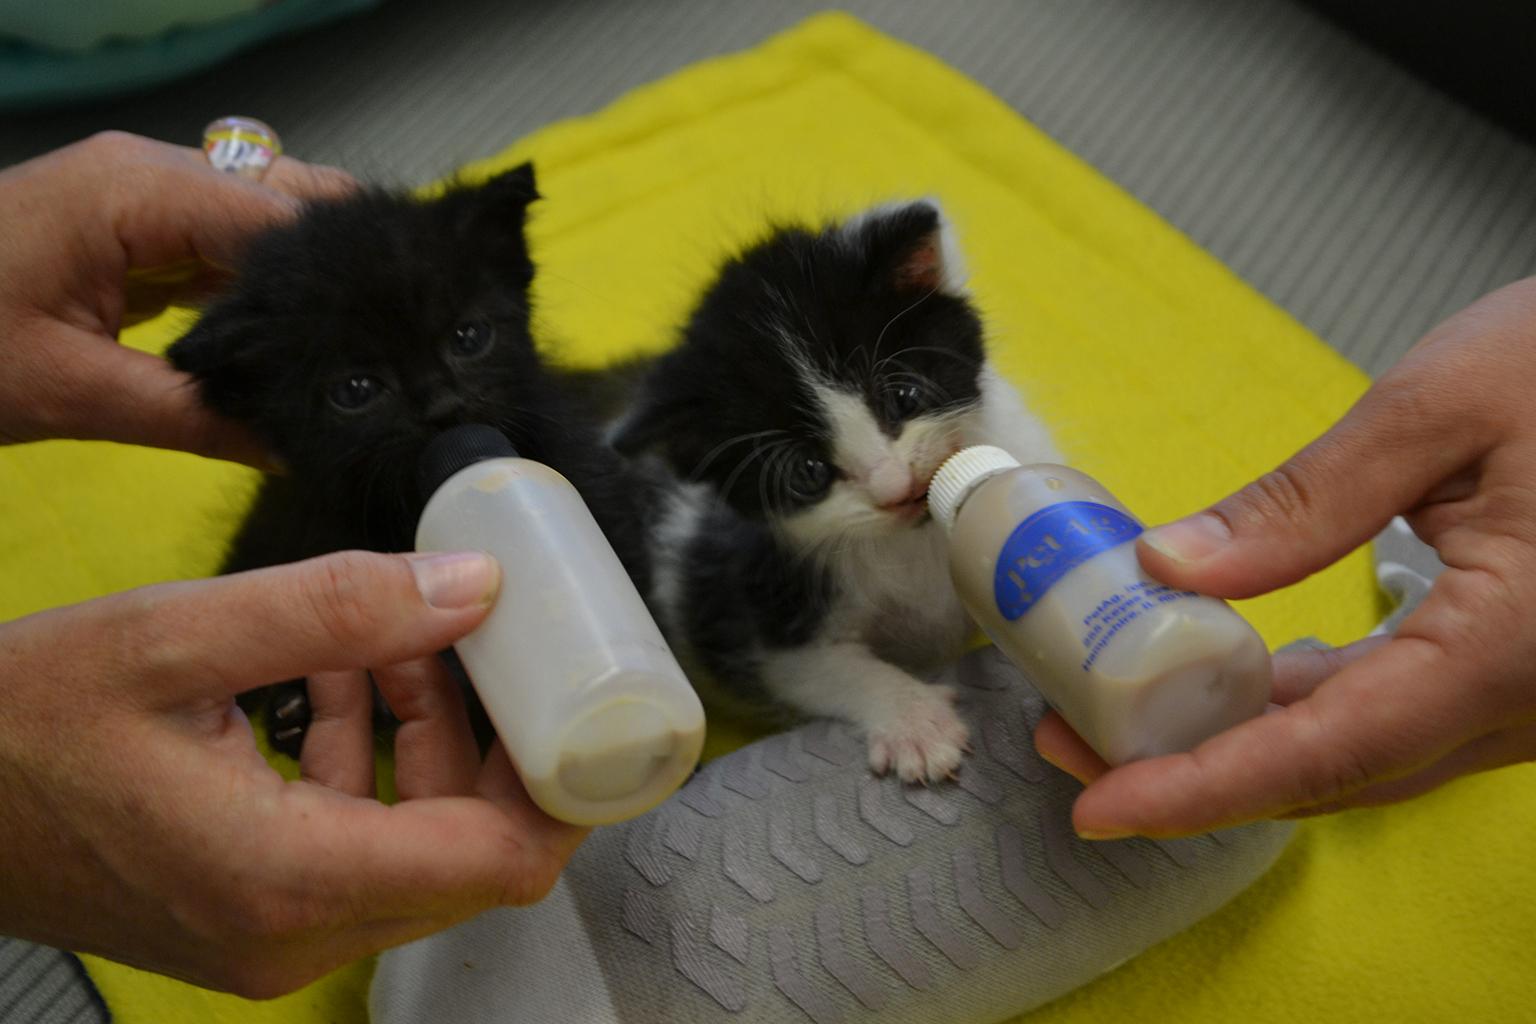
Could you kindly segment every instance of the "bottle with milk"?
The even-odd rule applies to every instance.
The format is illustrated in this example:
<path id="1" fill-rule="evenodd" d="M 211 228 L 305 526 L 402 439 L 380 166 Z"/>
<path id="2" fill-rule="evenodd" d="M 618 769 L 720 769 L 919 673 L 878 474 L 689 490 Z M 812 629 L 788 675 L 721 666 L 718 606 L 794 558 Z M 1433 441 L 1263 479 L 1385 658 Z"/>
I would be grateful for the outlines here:
<path id="1" fill-rule="evenodd" d="M 1269 650 L 1252 627 L 1223 601 L 1167 586 L 1144 573 L 1133 544 L 1143 527 L 1122 504 L 1090 477 L 1065 467 L 1045 464 L 1024 466 L 1000 448 L 977 446 L 960 450 L 940 467 L 930 484 L 929 503 L 933 515 L 948 532 L 952 577 L 964 604 L 995 645 L 1028 674 L 1051 704 L 1110 765 L 1191 749 L 1204 740 L 1263 711 L 1271 690 Z"/>
<path id="2" fill-rule="evenodd" d="M 498 599 L 484 622 L 454 647 L 530 797 L 550 816 L 582 825 L 606 824 L 637 816 L 661 802 L 689 777 L 700 755 L 705 726 L 702 706 L 623 566 L 576 489 L 553 468 L 519 456 L 505 436 L 489 426 L 464 425 L 442 433 L 423 453 L 419 467 L 421 488 L 427 500 L 415 537 L 418 550 L 482 549 L 496 557 L 505 571 Z"/>

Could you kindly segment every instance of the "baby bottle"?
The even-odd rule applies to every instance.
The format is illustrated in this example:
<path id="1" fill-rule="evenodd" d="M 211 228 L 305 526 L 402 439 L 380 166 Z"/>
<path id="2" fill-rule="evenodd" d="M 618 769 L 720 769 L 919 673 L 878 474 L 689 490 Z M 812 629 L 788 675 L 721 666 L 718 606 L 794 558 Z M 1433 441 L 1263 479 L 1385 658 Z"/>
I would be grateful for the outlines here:
<path id="1" fill-rule="evenodd" d="M 704 730 L 703 709 L 627 573 L 575 487 L 551 467 L 520 457 L 499 430 L 471 424 L 443 432 L 424 451 L 419 467 L 423 495 L 429 495 L 416 535 L 417 550 L 485 550 L 504 568 L 500 596 L 483 623 L 454 646 L 530 797 L 551 816 L 581 825 L 607 824 L 637 816 L 662 801 L 688 778 L 700 754 Z"/>
<path id="2" fill-rule="evenodd" d="M 1031 677 L 1048 702 L 1111 765 L 1190 749 L 1219 732 L 1263 712 L 1270 692 L 1270 658 L 1265 644 L 1249 624 L 1223 601 L 1163 585 L 1141 570 L 1133 542 L 1144 527 L 1094 479 L 1066 467 L 1044 464 L 1024 466 L 1000 448 L 976 445 L 957 452 L 940 467 L 930 483 L 929 507 L 948 535 L 952 577 L 962 601 L 994 644 Z"/>

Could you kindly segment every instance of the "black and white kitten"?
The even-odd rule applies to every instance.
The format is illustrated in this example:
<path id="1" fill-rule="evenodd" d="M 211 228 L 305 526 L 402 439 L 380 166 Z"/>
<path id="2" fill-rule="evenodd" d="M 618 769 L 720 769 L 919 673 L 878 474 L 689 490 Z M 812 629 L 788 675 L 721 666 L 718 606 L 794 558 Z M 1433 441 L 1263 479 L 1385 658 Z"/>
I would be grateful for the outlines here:
<path id="1" fill-rule="evenodd" d="M 636 480 L 625 460 L 603 443 L 593 418 L 576 408 L 537 355 L 530 333 L 529 288 L 535 272 L 524 238 L 525 212 L 537 195 L 532 167 L 525 164 L 480 186 L 455 188 L 428 202 L 375 189 L 311 207 L 297 222 L 262 235 L 247 252 L 232 287 L 167 354 L 176 366 L 192 375 L 209 407 L 248 426 L 286 466 L 286 475 L 267 477 L 226 561 L 225 572 L 272 565 L 343 549 L 410 550 L 422 501 L 415 484 L 418 454 L 437 433 L 461 423 L 484 423 L 500 428 L 523 455 L 555 467 L 577 486 L 636 582 L 644 588 L 649 570 Z M 296 752 L 309 716 L 301 691 L 288 685 L 274 699 L 268 732 L 277 748 Z"/>
<path id="2" fill-rule="evenodd" d="M 659 453 L 679 481 L 654 530 L 655 605 L 682 657 L 739 696 L 756 696 L 805 714 L 841 718 L 866 731 L 870 766 L 911 781 L 945 777 L 957 768 L 968 738 L 949 691 L 915 676 L 959 656 L 973 629 L 950 583 L 944 537 L 926 513 L 926 489 L 933 472 L 955 450 L 977 442 L 1002 446 L 1024 462 L 1060 461 L 1046 429 L 987 363 L 981 320 L 968 300 L 954 234 L 936 204 L 924 201 L 876 209 L 825 230 L 781 229 L 726 264 L 693 314 L 677 347 L 659 360 L 612 438 L 620 451 Z"/>

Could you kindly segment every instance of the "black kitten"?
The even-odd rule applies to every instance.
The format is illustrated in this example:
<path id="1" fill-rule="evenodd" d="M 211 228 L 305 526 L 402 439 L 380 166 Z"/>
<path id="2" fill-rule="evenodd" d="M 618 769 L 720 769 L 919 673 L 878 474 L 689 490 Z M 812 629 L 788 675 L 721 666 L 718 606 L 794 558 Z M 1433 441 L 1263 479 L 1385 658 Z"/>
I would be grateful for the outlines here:
<path id="1" fill-rule="evenodd" d="M 867 732 L 871 767 L 913 780 L 943 777 L 957 767 L 967 734 L 946 690 L 914 677 L 960 654 L 971 627 L 950 582 L 943 537 L 926 515 L 927 482 L 942 461 L 962 445 L 999 444 L 1026 462 L 1058 461 L 1045 428 L 987 363 L 981 320 L 966 295 L 956 242 L 938 207 L 928 201 L 881 208 L 825 230 L 781 229 L 726 264 L 691 317 L 678 347 L 660 359 L 614 439 L 621 450 L 658 452 L 680 481 L 655 530 L 656 606 L 678 651 L 739 695 L 756 695 L 801 712 L 843 718 Z"/>
<path id="2" fill-rule="evenodd" d="M 559 376 L 543 367 L 530 337 L 529 287 L 535 274 L 523 234 L 527 207 L 537 197 L 532 166 L 525 164 L 478 187 L 458 187 L 428 202 L 374 189 L 313 206 L 295 224 L 268 232 L 250 247 L 232 287 L 168 353 L 173 364 L 193 375 L 208 406 L 250 428 L 286 466 L 286 475 L 266 478 L 223 568 L 233 572 L 345 549 L 410 550 L 423 502 L 415 486 L 418 454 L 439 431 L 463 423 L 484 423 L 501 429 L 523 455 L 555 467 L 577 486 L 638 586 L 649 579 L 635 480 L 621 458 L 600 442 L 593 420 L 564 395 Z M 296 752 L 309 716 L 301 691 L 289 686 L 270 703 L 269 735 L 280 750 Z"/>

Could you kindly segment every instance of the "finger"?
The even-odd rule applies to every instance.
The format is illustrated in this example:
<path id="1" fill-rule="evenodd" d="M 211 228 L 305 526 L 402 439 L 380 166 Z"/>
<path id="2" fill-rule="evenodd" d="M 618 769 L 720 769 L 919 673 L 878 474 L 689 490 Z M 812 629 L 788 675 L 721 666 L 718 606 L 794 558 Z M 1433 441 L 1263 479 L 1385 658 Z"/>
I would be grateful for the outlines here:
<path id="1" fill-rule="evenodd" d="M 377 670 L 374 676 L 393 714 L 401 721 L 394 741 L 396 789 L 401 800 L 472 793 L 480 767 L 480 758 L 460 688 L 439 657 L 431 656 Z"/>
<path id="2" fill-rule="evenodd" d="M 476 785 L 477 794 L 495 805 L 512 818 L 519 820 L 538 820 L 558 849 L 574 850 L 590 831 L 588 827 L 574 825 L 551 817 L 537 805 L 527 791 L 502 743 L 498 739 L 488 752 Z"/>
<path id="3" fill-rule="evenodd" d="M 118 345 L 94 334 L 55 322 L 43 327 L 50 335 L 39 348 L 56 365 L 36 375 L 40 384 L 31 395 L 28 414 L 35 436 L 107 440 L 186 451 L 214 458 L 226 459 L 269 470 L 275 468 L 274 460 L 246 429 L 218 416 L 201 403 L 191 378 L 156 356 Z"/>
<path id="4" fill-rule="evenodd" d="M 147 587 L 80 606 L 109 621 L 102 627 L 123 638 L 121 657 L 141 662 L 122 677 L 155 680 L 141 697 L 159 706 L 215 695 L 232 695 L 273 682 L 320 672 L 410 661 L 447 647 L 482 621 L 499 586 L 500 572 L 493 558 L 480 552 L 408 555 L 344 552 L 290 565 L 199 581 Z"/>
<path id="5" fill-rule="evenodd" d="M 236 175 L 220 173 L 201 160 L 188 157 L 194 151 L 129 136 L 115 139 L 118 150 L 113 155 L 114 186 L 107 191 L 110 221 L 129 267 L 154 267 L 195 257 L 220 268 L 232 267 L 251 239 L 266 229 L 292 220 L 302 208 L 300 200 L 278 189 L 270 188 Z"/>
<path id="6" fill-rule="evenodd" d="M 1304 648 L 1298 647 L 1276 652 L 1271 660 L 1273 669 L 1271 699 L 1275 704 L 1288 705 L 1311 694 L 1325 681 L 1358 659 L 1378 649 L 1390 641 L 1390 637 L 1384 635 L 1365 638 L 1343 647 Z"/>
<path id="7" fill-rule="evenodd" d="M 1260 594 L 1300 580 L 1339 559 L 1377 534 L 1395 515 L 1416 505 L 1430 490 L 1473 460 L 1489 443 L 1474 423 L 1447 430 L 1447 417 L 1463 415 L 1464 403 L 1443 401 L 1410 370 L 1396 379 L 1386 378 L 1361 399 L 1338 424 L 1281 466 L 1202 512 L 1143 533 L 1137 551 L 1146 570 L 1165 583 L 1221 597 L 1240 598 Z"/>
<path id="8" fill-rule="evenodd" d="M 492 800 L 506 800 L 519 807 L 531 801 L 503 744 L 497 739 L 488 752 L 475 788 L 478 794 Z"/>
<path id="9" fill-rule="evenodd" d="M 517 819 L 531 818 L 541 821 L 560 842 L 568 843 L 573 849 L 590 830 L 585 827 L 562 822 L 549 816 L 536 804 L 528 793 L 501 741 L 497 740 L 492 745 L 482 766 L 475 788 L 476 794 L 500 807 L 503 812 Z"/>
<path id="10" fill-rule="evenodd" d="M 1109 771 L 1110 767 L 1055 710 L 1051 710 L 1039 721 L 1034 733 L 1034 741 L 1037 752 L 1046 761 L 1075 778 L 1086 786 Z"/>
<path id="11" fill-rule="evenodd" d="M 179 146 L 141 138 L 138 143 L 154 148 L 159 156 L 175 160 L 186 173 L 204 173 L 274 190 L 302 203 L 310 203 L 317 200 L 340 200 L 359 188 L 359 181 L 340 167 L 311 163 L 291 157 L 277 157 L 259 183 L 214 168 L 202 150 L 192 146 Z"/>
<path id="12" fill-rule="evenodd" d="M 337 672 L 315 672 L 306 680 L 311 719 L 305 735 L 300 760 L 301 778 L 353 796 L 366 797 L 375 793 L 375 773 L 372 716 L 372 685 L 365 670 L 348 670 Z"/>
<path id="13" fill-rule="evenodd" d="M 261 184 L 304 202 L 339 199 L 357 190 L 361 185 L 352 175 L 338 168 L 326 165 L 308 163 L 284 156 L 278 158 L 262 180 Z"/>
<path id="14" fill-rule="evenodd" d="M 1341 648 L 1296 648 L 1277 653 L 1273 658 L 1274 670 L 1272 700 L 1283 705 L 1305 697 L 1324 681 L 1347 665 L 1387 642 L 1388 637 L 1371 637 Z M 1044 715 L 1034 733 L 1036 749 L 1042 758 L 1075 778 L 1086 786 L 1109 771 L 1110 767 L 1055 710 Z"/>
<path id="15" fill-rule="evenodd" d="M 1342 799 L 1372 783 L 1400 777 L 1441 756 L 1479 731 L 1475 719 L 1479 712 L 1462 698 L 1464 669 L 1427 641 L 1398 639 L 1353 662 L 1307 698 L 1221 733 L 1188 753 L 1140 761 L 1114 769 L 1087 788 L 1074 807 L 1074 823 L 1081 834 L 1098 837 L 1129 834 L 1168 836 L 1191 834 Z"/>
<path id="16" fill-rule="evenodd" d="M 347 172 L 334 166 L 303 161 L 290 155 L 279 155 L 259 182 L 262 186 L 275 188 L 299 199 L 324 198 L 334 197 L 358 186 L 357 180 Z M 166 157 L 177 160 L 185 167 L 233 177 L 241 175 L 215 170 L 202 147 L 180 145 L 139 137 L 130 137 L 161 150 Z"/>
<path id="17" fill-rule="evenodd" d="M 304 864 L 307 878 L 345 907 L 360 908 L 359 921 L 471 913 L 502 905 L 524 905 L 545 896 L 586 831 L 548 818 L 530 805 L 518 811 L 477 797 L 447 797 L 413 800 L 390 806 L 364 800 L 342 800 L 334 797 L 326 802 L 309 801 L 309 826 L 304 829 L 283 825 L 277 855 L 280 863 Z"/>
<path id="18" fill-rule="evenodd" d="M 128 274 L 119 321 L 119 329 L 135 325 L 158 315 L 171 305 L 187 305 L 205 301 L 216 293 L 228 281 L 228 274 L 197 260 L 186 260 L 164 267 L 134 269 Z"/>
<path id="19" fill-rule="evenodd" d="M 573 851 L 591 830 L 587 827 L 575 825 L 555 819 L 542 810 L 530 796 L 502 742 L 498 740 L 493 743 L 484 760 L 475 788 L 477 795 L 490 802 L 514 820 L 538 822 L 540 829 L 546 833 L 557 850 Z"/>
<path id="20" fill-rule="evenodd" d="M 1536 725 L 1527 725 L 1503 730 L 1479 737 L 1459 747 L 1426 768 L 1405 777 L 1366 787 L 1340 800 L 1317 805 L 1284 815 L 1293 818 L 1308 817 L 1349 809 L 1379 806 L 1399 802 L 1421 795 L 1463 776 L 1536 760 Z"/>
<path id="21" fill-rule="evenodd" d="M 475 786 L 476 793 L 503 808 L 507 813 L 517 815 L 533 814 L 542 818 L 546 816 L 529 795 L 502 743 L 497 739 L 488 751 Z M 566 826 L 573 829 L 577 826 Z"/>

